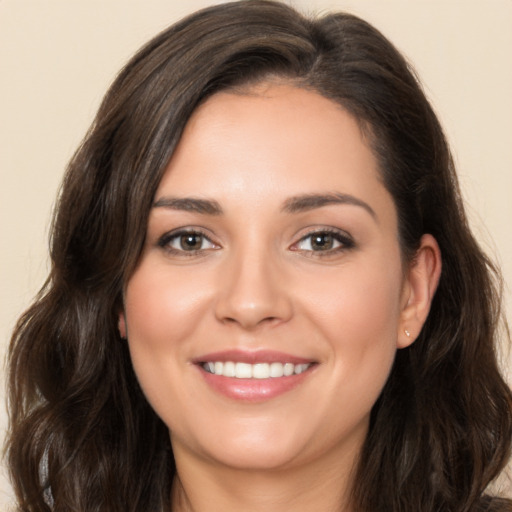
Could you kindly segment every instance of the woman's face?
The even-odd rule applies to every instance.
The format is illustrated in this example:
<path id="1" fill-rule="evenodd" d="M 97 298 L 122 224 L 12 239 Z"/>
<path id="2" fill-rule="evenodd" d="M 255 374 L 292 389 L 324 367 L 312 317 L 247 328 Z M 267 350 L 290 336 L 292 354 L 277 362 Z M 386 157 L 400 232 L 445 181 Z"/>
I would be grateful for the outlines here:
<path id="1" fill-rule="evenodd" d="M 125 288 L 125 310 L 120 319 L 120 331 L 126 331 L 134 368 L 147 399 L 169 428 L 174 452 L 240 468 L 282 468 L 322 459 L 340 460 L 357 453 L 366 434 L 370 411 L 388 377 L 397 346 L 406 344 L 402 314 L 408 288 L 399 248 L 395 206 L 380 178 L 377 163 L 355 120 L 341 107 L 318 94 L 290 86 L 266 84 L 244 94 L 218 93 L 208 100 L 193 114 L 157 191 L 150 215 L 145 246 L 139 264 Z"/>

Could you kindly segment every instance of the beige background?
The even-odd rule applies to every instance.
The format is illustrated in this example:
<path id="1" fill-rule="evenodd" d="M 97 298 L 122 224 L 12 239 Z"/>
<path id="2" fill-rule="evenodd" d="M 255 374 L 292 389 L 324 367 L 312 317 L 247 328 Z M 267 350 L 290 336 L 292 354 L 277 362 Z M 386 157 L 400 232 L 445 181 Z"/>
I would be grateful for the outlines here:
<path id="1" fill-rule="evenodd" d="M 47 269 L 47 238 L 50 213 L 65 165 L 84 134 L 109 83 L 122 65 L 140 45 L 179 17 L 200 7 L 218 2 L 200 0 L 0 0 L 0 273 L 0 354 L 3 359 L 12 325 L 43 282 Z M 512 0 L 297 0 L 289 2 L 308 11 L 347 10 L 363 16 L 383 31 L 414 62 L 452 143 L 471 220 L 483 244 L 501 264 L 508 283 L 506 313 L 511 323 L 512 238 L 509 234 L 512 212 Z M 10 494 L 6 480 L 0 476 L 0 510 L 7 510 Z M 5 428 L 5 411 L 0 407 L 0 439 Z"/>

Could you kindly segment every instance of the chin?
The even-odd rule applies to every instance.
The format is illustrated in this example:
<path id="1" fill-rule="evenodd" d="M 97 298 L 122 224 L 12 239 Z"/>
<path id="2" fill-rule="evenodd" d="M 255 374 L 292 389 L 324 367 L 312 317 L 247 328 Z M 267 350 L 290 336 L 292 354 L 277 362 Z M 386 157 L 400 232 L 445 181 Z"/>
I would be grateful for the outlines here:
<path id="1" fill-rule="evenodd" d="M 287 446 L 276 446 L 275 444 L 263 446 L 260 444 L 249 445 L 242 443 L 235 443 L 230 446 L 226 446 L 222 451 L 216 451 L 210 454 L 210 458 L 219 463 L 234 469 L 244 470 L 263 471 L 287 469 L 299 464 L 303 450 L 298 451 Z"/>
<path id="2" fill-rule="evenodd" d="M 315 438 L 315 432 L 300 432 L 288 423 L 280 419 L 279 424 L 267 421 L 241 425 L 223 425 L 215 426 L 210 423 L 210 430 L 200 432 L 189 430 L 179 434 L 171 430 L 171 438 L 174 450 L 179 452 L 182 448 L 196 453 L 199 457 L 209 460 L 215 464 L 219 464 L 233 468 L 249 470 L 268 470 L 286 468 L 299 462 L 311 444 L 311 440 Z"/>
<path id="3" fill-rule="evenodd" d="M 232 469 L 254 471 L 275 471 L 295 469 L 321 461 L 329 461 L 336 465 L 338 461 L 347 457 L 352 460 L 357 457 L 368 431 L 369 415 L 337 431 L 323 429 L 321 425 L 308 424 L 306 418 L 302 417 L 297 423 L 280 417 L 278 422 L 273 421 L 259 422 L 254 420 L 243 425 L 225 424 L 216 428 L 212 424 L 210 431 L 196 432 L 187 431 L 184 438 L 178 439 L 177 435 L 170 434 L 174 448 L 180 449 L 184 447 L 203 459 L 209 460 L 212 464 L 225 466 Z"/>

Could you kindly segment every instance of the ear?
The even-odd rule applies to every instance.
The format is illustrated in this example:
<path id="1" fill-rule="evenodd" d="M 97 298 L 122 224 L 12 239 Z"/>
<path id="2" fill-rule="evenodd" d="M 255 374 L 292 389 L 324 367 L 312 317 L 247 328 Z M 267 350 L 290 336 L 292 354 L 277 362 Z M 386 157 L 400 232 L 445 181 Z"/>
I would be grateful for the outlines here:
<path id="1" fill-rule="evenodd" d="M 126 320 L 124 311 L 120 311 L 119 313 L 118 320 L 118 328 L 120 336 L 123 339 L 127 339 Z"/>
<path id="2" fill-rule="evenodd" d="M 401 300 L 401 310 L 397 343 L 397 348 L 404 348 L 412 344 L 418 336 L 427 318 L 439 281 L 442 263 L 440 250 L 436 240 L 432 235 L 426 234 L 421 237 L 420 245 L 414 257 L 409 264 L 406 273 Z"/>

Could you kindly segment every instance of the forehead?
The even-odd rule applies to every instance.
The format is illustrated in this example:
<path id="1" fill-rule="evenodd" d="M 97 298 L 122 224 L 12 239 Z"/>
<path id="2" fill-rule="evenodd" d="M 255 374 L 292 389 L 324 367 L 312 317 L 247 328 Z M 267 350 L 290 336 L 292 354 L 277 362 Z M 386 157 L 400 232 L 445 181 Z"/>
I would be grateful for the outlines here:
<path id="1" fill-rule="evenodd" d="M 264 84 L 243 93 L 223 92 L 213 95 L 193 113 L 162 180 L 157 194 L 192 195 L 204 194 L 222 200 L 232 200 L 250 193 L 250 201 L 262 200 L 271 194 L 277 198 L 312 192 L 334 191 L 368 197 L 385 194 L 376 159 L 355 118 L 339 105 L 315 92 L 288 85 Z"/>

